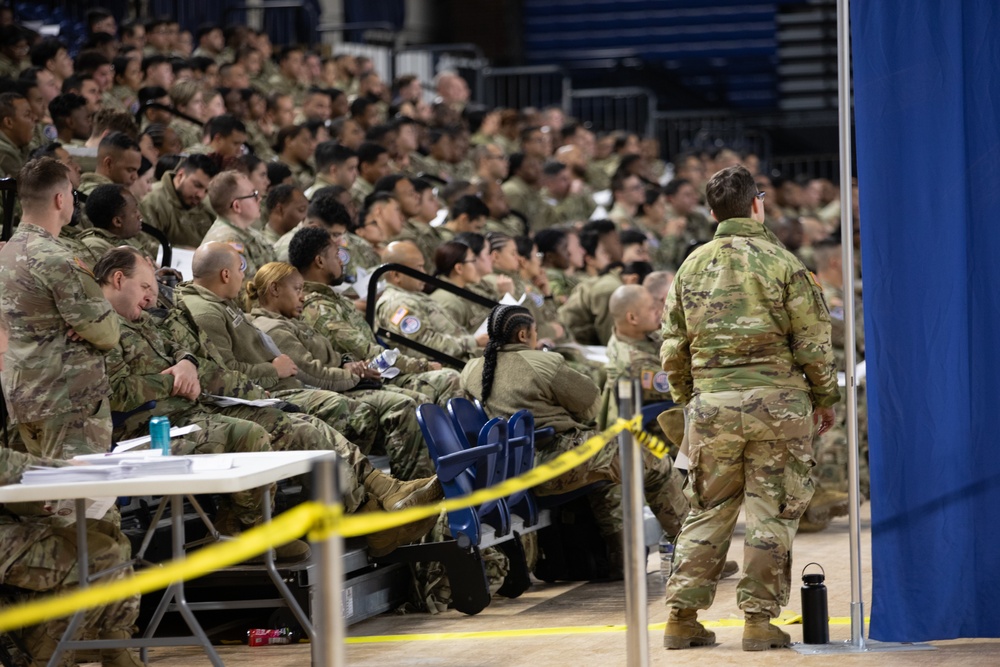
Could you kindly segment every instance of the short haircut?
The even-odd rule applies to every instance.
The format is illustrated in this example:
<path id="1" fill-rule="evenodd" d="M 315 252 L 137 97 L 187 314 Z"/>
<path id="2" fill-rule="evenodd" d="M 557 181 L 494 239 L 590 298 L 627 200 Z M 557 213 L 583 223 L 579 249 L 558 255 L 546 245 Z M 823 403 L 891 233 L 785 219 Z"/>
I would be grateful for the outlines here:
<path id="1" fill-rule="evenodd" d="M 618 286 L 611 295 L 608 304 L 609 313 L 616 321 L 621 320 L 636 307 L 640 300 L 644 295 L 650 293 L 641 285 L 636 285 L 631 284 Z"/>
<path id="2" fill-rule="evenodd" d="M 516 249 L 519 256 L 530 261 L 535 245 L 533 239 L 529 236 L 520 235 L 514 238 Z"/>
<path id="3" fill-rule="evenodd" d="M 88 29 L 92 29 L 93 25 L 109 18 L 113 18 L 113 13 L 102 7 L 96 7 L 88 10 L 85 15 Z"/>
<path id="4" fill-rule="evenodd" d="M 753 177 L 747 168 L 739 165 L 722 169 L 710 178 L 706 186 L 706 198 L 714 215 L 720 222 L 731 218 L 744 217 L 749 217 L 752 209 L 752 202 L 757 193 L 757 188 Z"/>
<path id="5" fill-rule="evenodd" d="M 481 253 L 486 245 L 486 237 L 482 234 L 475 232 L 463 232 L 456 235 L 454 240 L 468 246 L 473 252 L 477 256 Z"/>
<path id="6" fill-rule="evenodd" d="M 244 123 L 231 114 L 224 114 L 214 117 L 208 120 L 204 127 L 204 133 L 210 140 L 217 136 L 225 138 L 231 136 L 237 132 L 243 133 L 245 135 L 247 131 Z"/>
<path id="7" fill-rule="evenodd" d="M 364 223 L 376 205 L 384 204 L 395 200 L 389 193 L 383 192 L 373 192 L 364 199 L 362 209 L 359 213 L 356 223 L 356 228 L 360 228 Z"/>
<path id="8" fill-rule="evenodd" d="M 509 156 L 508 165 L 509 163 L 509 174 L 512 176 L 519 172 L 526 157 L 524 153 L 520 152 L 515 152 Z"/>
<path id="9" fill-rule="evenodd" d="M 113 218 L 121 214 L 126 204 L 124 192 L 128 190 L 127 186 L 116 184 L 104 184 L 96 187 L 88 196 L 85 209 L 88 218 L 94 226 L 103 229 L 110 228 Z"/>
<path id="10" fill-rule="evenodd" d="M 638 277 L 640 285 L 644 279 L 653 272 L 653 267 L 649 262 L 641 261 L 635 261 L 625 264 L 621 274 L 623 277 L 627 275 L 635 275 Z"/>
<path id="11" fill-rule="evenodd" d="M 408 180 L 407 175 L 396 173 L 379 178 L 374 185 L 374 192 L 386 192 L 392 194 L 399 181 Z"/>
<path id="12" fill-rule="evenodd" d="M 38 147 L 31 151 L 28 156 L 28 160 L 32 160 L 44 157 L 49 157 L 58 159 L 56 151 L 64 146 L 58 142 L 50 142 Z"/>
<path id="13" fill-rule="evenodd" d="M 229 210 L 233 203 L 239 188 L 240 178 L 246 177 L 234 170 L 227 170 L 216 175 L 209 184 L 208 195 L 209 202 L 216 214 L 221 216 Z"/>
<path id="14" fill-rule="evenodd" d="M 566 230 L 556 227 L 552 227 L 538 231 L 535 236 L 534 240 L 539 252 L 543 253 L 555 252 L 559 246 L 567 236 Z"/>
<path id="15" fill-rule="evenodd" d="M 277 61 L 279 64 L 287 60 L 290 56 L 296 52 L 302 53 L 303 51 L 302 47 L 295 45 L 290 45 L 284 47 L 279 51 Z"/>
<path id="16" fill-rule="evenodd" d="M 69 183 L 69 169 L 56 159 L 49 157 L 44 157 L 39 159 L 29 161 L 22 167 L 17 177 L 17 190 L 18 198 L 24 203 L 36 204 L 43 201 L 52 194 L 54 189 Z"/>
<path id="17" fill-rule="evenodd" d="M 105 108 L 97 111 L 94 116 L 92 126 L 92 135 L 98 135 L 106 131 L 115 132 L 122 132 L 137 140 L 139 136 L 139 128 L 134 118 L 126 111 L 118 111 L 109 108 Z"/>
<path id="18" fill-rule="evenodd" d="M 429 181 L 425 179 L 421 178 L 411 178 L 410 180 L 418 194 L 420 194 L 427 190 L 433 190 L 433 184 Z"/>
<path id="19" fill-rule="evenodd" d="M 352 220 L 350 214 L 344 205 L 337 200 L 338 193 L 332 188 L 323 188 L 315 194 L 307 210 L 306 217 L 317 220 L 329 228 L 335 225 L 341 225 L 347 229 L 351 227 Z"/>
<path id="20" fill-rule="evenodd" d="M 186 106 L 194 99 L 196 95 L 202 92 L 202 87 L 199 82 L 192 80 L 184 80 L 175 83 L 170 87 L 169 96 L 173 104 L 177 106 Z M 158 95 L 155 97 L 162 97 L 162 95 Z"/>
<path id="21" fill-rule="evenodd" d="M 201 23 L 196 30 L 194 36 L 196 40 L 200 41 L 202 37 L 218 29 L 221 33 L 221 28 L 217 25 L 213 23 Z"/>
<path id="22" fill-rule="evenodd" d="M 272 185 L 281 183 L 292 176 L 291 168 L 279 161 L 272 161 L 267 163 L 267 173 L 269 181 Z"/>
<path id="23" fill-rule="evenodd" d="M 65 93 L 54 97 L 48 106 L 49 112 L 54 124 L 58 125 L 61 120 L 68 119 L 75 110 L 87 106 L 87 99 L 78 94 L 70 93 Z"/>
<path id="24" fill-rule="evenodd" d="M 352 157 L 357 157 L 357 153 L 350 149 L 334 141 L 326 141 L 317 145 L 314 155 L 317 171 L 323 173 L 331 166 L 335 165 L 339 166 Z"/>
<path id="25" fill-rule="evenodd" d="M 479 220 L 477 219 L 489 217 L 489 210 L 479 197 L 472 195 L 463 195 L 452 205 L 449 214 L 450 219 L 454 220 L 462 215 L 466 215 L 470 221 Z"/>
<path id="26" fill-rule="evenodd" d="M 105 285 L 110 282 L 114 273 L 120 271 L 127 277 L 131 278 L 141 261 L 146 261 L 140 250 L 127 246 L 119 246 L 106 251 L 93 267 L 94 276 L 99 285 Z"/>
<path id="27" fill-rule="evenodd" d="M 279 153 L 283 152 L 288 142 L 293 140 L 299 136 L 302 132 L 307 132 L 310 130 L 303 124 L 284 127 L 280 129 L 276 137 L 274 147 L 275 152 Z"/>
<path id="28" fill-rule="evenodd" d="M 621 231 L 619 234 L 622 246 L 633 245 L 640 245 L 648 241 L 648 237 L 642 232 L 636 229 L 627 229 Z"/>
<path id="29" fill-rule="evenodd" d="M 147 73 L 150 68 L 163 64 L 170 64 L 171 61 L 169 57 L 161 54 L 154 54 L 143 58 L 141 62 L 141 68 L 144 75 Z"/>
<path id="30" fill-rule="evenodd" d="M 386 148 L 378 144 L 367 142 L 360 144 L 357 153 L 360 164 L 374 164 L 382 154 L 389 153 Z"/>
<path id="31" fill-rule="evenodd" d="M 277 206 L 287 204 L 292 198 L 295 192 L 300 190 L 299 186 L 288 184 L 280 184 L 270 188 L 265 200 L 265 207 L 268 212 L 273 211 Z"/>
<path id="32" fill-rule="evenodd" d="M 109 151 L 123 151 L 132 150 L 141 152 L 141 148 L 135 139 L 122 132 L 111 132 L 101 140 L 98 149 L 99 154 L 103 154 Z"/>
<path id="33" fill-rule="evenodd" d="M 14 116 L 16 112 L 15 102 L 18 100 L 23 100 L 27 101 L 27 98 L 22 94 L 14 92 L 8 92 L 6 93 L 0 94 L 0 119 L 9 118 Z"/>
<path id="34" fill-rule="evenodd" d="M 558 175 L 566 169 L 566 165 L 563 163 L 556 160 L 549 160 L 544 165 L 542 169 L 543 176 L 552 177 Z"/>
<path id="35" fill-rule="evenodd" d="M 182 170 L 189 174 L 198 171 L 203 171 L 209 178 L 213 178 L 219 174 L 220 170 L 218 163 L 206 154 L 196 154 L 187 155 L 177 166 L 178 171 Z"/>
<path id="36" fill-rule="evenodd" d="M 215 60 L 206 56 L 195 56 L 190 58 L 188 62 L 193 71 L 202 73 L 206 72 L 208 68 L 216 64 Z"/>
<path id="37" fill-rule="evenodd" d="M 57 37 L 50 36 L 43 38 L 30 49 L 30 61 L 33 66 L 45 68 L 47 62 L 55 58 L 59 50 L 68 50 L 67 46 Z"/>
<path id="38" fill-rule="evenodd" d="M 374 104 L 372 101 L 365 97 L 358 97 L 351 103 L 349 108 L 351 117 L 356 118 L 364 115 L 368 107 Z"/>
<path id="39" fill-rule="evenodd" d="M 180 164 L 183 158 L 179 155 L 174 155 L 166 154 L 159 157 L 155 166 L 154 175 L 154 179 L 158 181 L 168 172 L 176 170 Z"/>
<path id="40" fill-rule="evenodd" d="M 581 244 L 587 256 L 595 257 L 601 238 L 613 233 L 617 233 L 617 229 L 613 221 L 607 220 L 592 220 L 585 224 L 581 229 L 578 236 Z"/>
<path id="41" fill-rule="evenodd" d="M 123 77 L 131 59 L 125 56 L 118 56 L 112 61 L 112 65 L 114 72 L 114 78 L 116 81 L 119 77 Z"/>
<path id="42" fill-rule="evenodd" d="M 288 252 L 288 259 L 290 264 L 300 271 L 304 270 L 312 264 L 317 256 L 333 243 L 332 236 L 327 229 L 315 227 L 303 227 L 294 234 L 290 242 Z"/>
<path id="43" fill-rule="evenodd" d="M 92 50 L 87 50 L 78 54 L 74 61 L 74 72 L 79 75 L 86 74 L 91 74 L 100 67 L 113 64 L 103 53 Z"/>
<path id="44" fill-rule="evenodd" d="M 669 181 L 663 188 L 663 192 L 667 197 L 676 195 L 680 188 L 685 185 L 690 183 L 689 180 L 682 178 L 676 178 Z"/>

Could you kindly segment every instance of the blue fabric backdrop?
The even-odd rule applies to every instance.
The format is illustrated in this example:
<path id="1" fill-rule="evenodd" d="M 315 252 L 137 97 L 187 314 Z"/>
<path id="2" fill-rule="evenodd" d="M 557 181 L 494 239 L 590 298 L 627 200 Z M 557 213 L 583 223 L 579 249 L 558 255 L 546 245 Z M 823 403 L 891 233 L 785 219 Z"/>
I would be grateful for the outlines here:
<path id="1" fill-rule="evenodd" d="M 994 0 L 851 0 L 857 153 L 862 229 L 872 487 L 873 578 L 872 639 L 901 641 L 1000 636 L 1000 405 L 995 394 L 1000 374 L 1000 226 L 993 217 L 1000 208 L 1000 10 Z"/>

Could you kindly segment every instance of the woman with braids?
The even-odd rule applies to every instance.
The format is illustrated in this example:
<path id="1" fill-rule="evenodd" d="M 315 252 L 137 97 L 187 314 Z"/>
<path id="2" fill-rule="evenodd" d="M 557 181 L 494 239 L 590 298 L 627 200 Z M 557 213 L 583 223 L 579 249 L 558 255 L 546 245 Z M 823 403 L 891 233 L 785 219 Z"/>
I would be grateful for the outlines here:
<path id="1" fill-rule="evenodd" d="M 463 389 L 482 403 L 490 416 L 509 416 L 521 409 L 532 410 L 537 428 L 554 427 L 555 439 L 536 446 L 536 464 L 545 462 L 578 446 L 596 434 L 593 421 L 601 405 L 601 391 L 590 378 L 573 370 L 559 354 L 536 350 L 537 338 L 536 322 L 528 309 L 520 306 L 499 305 L 491 313 L 488 325 L 489 340 L 483 356 L 468 362 L 461 376 Z M 540 496 L 564 493 L 604 480 L 613 483 L 591 493 L 588 497 L 600 530 L 608 545 L 613 575 L 622 576 L 622 522 L 620 512 L 620 467 L 617 442 L 610 442 L 584 464 L 535 488 Z M 681 478 L 673 469 L 669 457 L 659 461 L 644 449 L 643 458 L 645 469 L 644 486 L 646 499 L 667 535 L 676 535 L 688 510 L 681 488 Z"/>
<path id="2" fill-rule="evenodd" d="M 310 387 L 342 393 L 371 407 L 377 416 L 378 432 L 375 443 L 382 443 L 390 459 L 392 474 L 399 479 L 408 480 L 433 474 L 434 469 L 416 419 L 416 405 L 431 400 L 423 394 L 381 384 L 379 372 L 369 368 L 367 359 L 351 361 L 335 351 L 329 340 L 300 319 L 304 302 L 304 279 L 293 266 L 280 262 L 271 262 L 261 267 L 246 286 L 246 305 L 254 325 L 270 337 L 279 350 L 290 357 L 298 369 L 296 378 Z"/>
<path id="3" fill-rule="evenodd" d="M 435 276 L 465 290 L 480 282 L 481 276 L 477 267 L 478 261 L 477 256 L 469 246 L 455 239 L 440 245 L 434 253 Z M 469 332 L 475 332 L 490 313 L 489 308 L 460 297 L 444 289 L 436 289 L 430 297 L 442 306 L 451 318 L 460 324 Z"/>

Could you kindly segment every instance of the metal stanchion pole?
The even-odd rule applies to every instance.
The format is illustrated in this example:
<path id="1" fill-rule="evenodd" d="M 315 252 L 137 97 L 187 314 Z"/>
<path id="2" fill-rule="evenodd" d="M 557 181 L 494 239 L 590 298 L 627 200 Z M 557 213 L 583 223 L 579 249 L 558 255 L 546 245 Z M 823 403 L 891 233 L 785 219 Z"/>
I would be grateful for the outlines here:
<path id="1" fill-rule="evenodd" d="M 346 664 L 345 643 L 346 632 L 342 608 L 342 587 L 344 578 L 343 563 L 343 538 L 338 534 L 332 534 L 326 539 L 312 544 L 317 568 L 317 583 L 314 611 L 315 638 L 312 647 L 312 665 L 319 667 L 338 667 Z M 325 505 L 331 505 L 340 502 L 340 480 L 339 459 L 334 455 L 316 461 L 313 471 L 313 486 L 315 499 Z"/>
<path id="2" fill-rule="evenodd" d="M 643 466 L 641 453 L 630 432 L 624 431 L 620 437 L 620 450 L 622 478 L 624 533 L 624 578 L 626 597 L 627 653 L 627 663 L 629 667 L 645 667 L 648 663 L 648 622 L 645 568 L 646 563 L 643 524 L 644 499 L 643 494 Z M 618 383 L 619 405 L 619 417 L 627 419 L 638 413 L 641 399 L 638 382 L 633 383 L 632 379 L 621 379 Z"/>

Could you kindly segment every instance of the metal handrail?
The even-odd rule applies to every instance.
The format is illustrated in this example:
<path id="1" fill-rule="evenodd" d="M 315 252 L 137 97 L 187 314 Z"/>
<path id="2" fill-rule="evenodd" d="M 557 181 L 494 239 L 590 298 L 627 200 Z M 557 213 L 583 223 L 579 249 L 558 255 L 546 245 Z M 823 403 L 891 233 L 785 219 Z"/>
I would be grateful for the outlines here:
<path id="1" fill-rule="evenodd" d="M 378 266 L 371 274 L 368 290 L 366 308 L 366 321 L 376 335 L 397 343 L 457 369 L 462 369 L 466 363 L 450 355 L 375 325 L 375 312 L 379 279 L 384 274 L 390 271 L 398 272 L 454 294 L 460 297 L 491 309 L 498 305 L 497 302 L 410 267 L 395 263 Z"/>
<path id="2" fill-rule="evenodd" d="M 14 212 L 17 189 L 16 179 L 11 177 L 0 178 L 0 204 L 3 208 L 2 227 L 0 231 L 0 239 L 4 242 L 8 241 L 11 237 L 13 233 Z"/>

